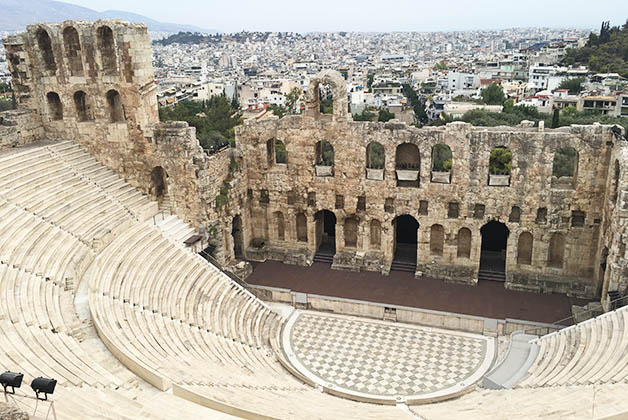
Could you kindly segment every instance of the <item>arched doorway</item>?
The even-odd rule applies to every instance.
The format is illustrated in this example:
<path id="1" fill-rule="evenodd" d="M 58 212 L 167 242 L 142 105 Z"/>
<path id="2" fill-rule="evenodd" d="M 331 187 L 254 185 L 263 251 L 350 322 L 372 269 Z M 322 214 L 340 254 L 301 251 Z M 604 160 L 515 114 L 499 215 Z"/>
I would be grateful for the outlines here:
<path id="1" fill-rule="evenodd" d="M 158 200 L 163 198 L 168 193 L 167 182 L 167 175 L 165 171 L 161 166 L 157 166 L 152 169 L 151 174 L 151 189 L 150 191 Z"/>
<path id="2" fill-rule="evenodd" d="M 415 218 L 409 215 L 399 215 L 392 221 L 395 233 L 394 242 L 394 261 L 409 264 L 416 266 L 417 258 L 417 250 L 418 232 L 419 224 Z"/>
<path id="3" fill-rule="evenodd" d="M 243 259 L 243 244 L 242 221 L 240 215 L 236 215 L 232 221 L 232 229 L 231 233 L 233 241 L 233 247 L 234 255 L 236 259 Z"/>
<path id="4" fill-rule="evenodd" d="M 317 255 L 322 255 L 331 256 L 335 255 L 336 249 L 335 237 L 336 223 L 336 217 L 334 213 L 328 210 L 321 210 L 315 214 L 316 234 L 316 241 Z"/>
<path id="5" fill-rule="evenodd" d="M 505 224 L 497 221 L 490 221 L 482 227 L 480 231 L 482 238 L 480 264 L 480 279 L 505 281 L 506 256 L 507 242 L 509 231 Z"/>

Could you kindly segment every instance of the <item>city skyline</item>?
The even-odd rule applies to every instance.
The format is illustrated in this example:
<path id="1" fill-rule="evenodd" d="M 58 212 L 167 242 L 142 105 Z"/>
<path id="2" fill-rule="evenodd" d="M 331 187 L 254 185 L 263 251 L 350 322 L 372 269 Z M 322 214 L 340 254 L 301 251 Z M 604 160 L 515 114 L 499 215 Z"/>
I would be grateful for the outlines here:
<path id="1" fill-rule="evenodd" d="M 444 7 L 427 6 L 424 2 L 400 1 L 383 13 L 381 3 L 372 1 L 361 1 L 335 2 L 323 0 L 306 4 L 281 0 L 275 1 L 271 4 L 246 0 L 240 2 L 209 4 L 196 0 L 175 3 L 171 2 L 150 2 L 146 0 L 138 0 L 132 3 L 119 0 L 69 0 L 67 2 L 100 11 L 109 10 L 120 10 L 141 14 L 153 19 L 182 24 L 191 24 L 207 29 L 214 29 L 224 32 L 235 32 L 243 30 L 256 31 L 320 32 L 329 31 L 378 32 L 413 31 L 448 31 L 485 30 L 523 27 L 578 28 L 597 28 L 602 21 L 610 20 L 612 25 L 622 25 L 628 15 L 628 3 L 620 0 L 609 0 L 604 2 L 604 7 L 591 8 L 590 3 L 582 0 L 549 2 L 534 0 L 526 3 L 525 8 L 502 6 L 488 0 L 478 0 L 471 5 L 463 0 L 453 0 Z"/>

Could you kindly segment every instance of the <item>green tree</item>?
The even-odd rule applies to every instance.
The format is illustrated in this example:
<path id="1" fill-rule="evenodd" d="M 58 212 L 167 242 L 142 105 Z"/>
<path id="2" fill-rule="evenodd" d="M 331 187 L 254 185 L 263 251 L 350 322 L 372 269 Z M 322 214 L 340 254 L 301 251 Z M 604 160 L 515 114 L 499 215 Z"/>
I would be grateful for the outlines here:
<path id="1" fill-rule="evenodd" d="M 370 73 L 372 74 L 368 74 L 367 79 L 367 89 L 370 91 L 372 87 L 374 80 L 374 74 Z"/>
<path id="2" fill-rule="evenodd" d="M 395 117 L 394 113 L 391 112 L 386 109 L 381 109 L 378 114 L 378 121 L 381 122 L 386 122 L 394 118 L 396 118 Z"/>
<path id="3" fill-rule="evenodd" d="M 443 60 L 433 66 L 434 70 L 447 70 L 448 68 L 447 62 Z"/>
<path id="4" fill-rule="evenodd" d="M 492 105 L 503 105 L 506 100 L 503 90 L 501 86 L 494 82 L 482 90 L 481 93 L 482 100 L 485 104 Z"/>
<path id="5" fill-rule="evenodd" d="M 580 77 L 576 78 L 572 78 L 564 80 L 560 83 L 559 88 L 568 90 L 570 94 L 578 94 L 584 89 L 583 84 L 585 81 L 585 77 Z"/>
<path id="6" fill-rule="evenodd" d="M 512 153 L 509 149 L 502 147 L 497 147 L 492 150 L 490 154 L 489 165 L 489 173 L 495 175 L 510 175 L 511 167 Z"/>
<path id="7" fill-rule="evenodd" d="M 554 155 L 552 175 L 558 177 L 570 177 L 574 175 L 576 162 L 577 162 L 577 154 L 576 149 L 569 147 L 558 149 Z"/>
<path id="8" fill-rule="evenodd" d="M 371 142 L 368 147 L 368 168 L 375 169 L 383 169 L 385 164 L 385 150 L 382 144 L 375 142 Z"/>
<path id="9" fill-rule="evenodd" d="M 271 104 L 269 108 L 274 114 L 280 118 L 286 115 L 293 115 L 299 113 L 298 102 L 302 94 L 302 90 L 300 88 L 294 87 L 285 97 L 284 105 Z"/>
<path id="10" fill-rule="evenodd" d="M 352 117 L 354 121 L 373 121 L 376 116 L 376 114 L 365 109 L 359 114 L 353 114 Z"/>
<path id="11" fill-rule="evenodd" d="M 408 83 L 402 85 L 404 95 L 408 100 L 413 109 L 417 125 L 422 125 L 426 124 L 429 120 L 425 108 L 425 102 L 419 98 L 417 94 L 414 90 Z"/>
<path id="12" fill-rule="evenodd" d="M 559 121 L 559 115 L 560 111 L 557 109 L 556 109 L 553 111 L 551 128 L 557 128 L 560 126 Z"/>
<path id="13" fill-rule="evenodd" d="M 442 144 L 438 144 L 433 147 L 432 159 L 433 161 L 432 170 L 434 171 L 443 172 L 450 171 L 452 166 L 452 154 L 451 150 L 448 145 Z"/>

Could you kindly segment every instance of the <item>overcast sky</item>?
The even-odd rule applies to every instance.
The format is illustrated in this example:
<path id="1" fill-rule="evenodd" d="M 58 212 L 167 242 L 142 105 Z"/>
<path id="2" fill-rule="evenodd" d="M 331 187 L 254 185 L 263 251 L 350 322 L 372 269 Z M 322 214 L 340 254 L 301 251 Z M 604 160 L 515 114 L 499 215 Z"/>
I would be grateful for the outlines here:
<path id="1" fill-rule="evenodd" d="M 308 32 L 314 31 L 441 31 L 543 26 L 556 27 L 598 28 L 602 20 L 610 20 L 612 25 L 623 24 L 628 17 L 628 0 L 503 0 L 499 1 L 477 0 L 451 0 L 447 1 L 405 0 L 388 1 L 384 0 L 176 0 L 65 0 L 69 2 L 101 11 L 114 9 L 138 13 L 160 21 L 195 25 L 206 28 L 229 32 L 244 30 Z"/>

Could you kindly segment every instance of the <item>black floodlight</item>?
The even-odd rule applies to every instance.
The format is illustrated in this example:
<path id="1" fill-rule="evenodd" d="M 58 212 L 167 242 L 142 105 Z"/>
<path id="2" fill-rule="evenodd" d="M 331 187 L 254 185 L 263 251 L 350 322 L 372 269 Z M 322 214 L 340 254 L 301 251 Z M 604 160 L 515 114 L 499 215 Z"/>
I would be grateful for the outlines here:
<path id="1" fill-rule="evenodd" d="M 15 394 L 15 388 L 20 388 L 22 383 L 23 375 L 22 373 L 18 373 L 7 371 L 4 373 L 0 374 L 0 383 L 4 389 L 4 392 L 7 393 Z M 11 391 L 6 390 L 9 387 L 11 387 Z"/>
<path id="2" fill-rule="evenodd" d="M 42 400 L 47 400 L 47 394 L 53 394 L 57 381 L 54 379 L 39 377 L 33 380 L 31 384 L 33 391 L 35 391 L 37 399 Z M 40 393 L 44 393 L 44 398 L 40 398 Z"/>

